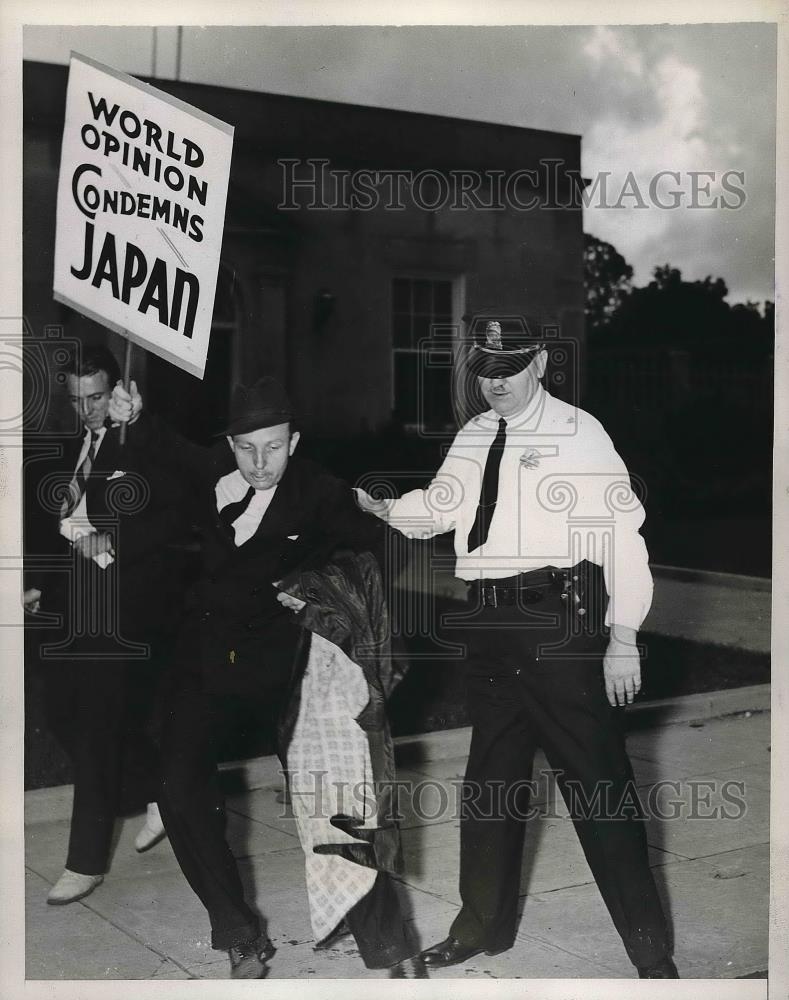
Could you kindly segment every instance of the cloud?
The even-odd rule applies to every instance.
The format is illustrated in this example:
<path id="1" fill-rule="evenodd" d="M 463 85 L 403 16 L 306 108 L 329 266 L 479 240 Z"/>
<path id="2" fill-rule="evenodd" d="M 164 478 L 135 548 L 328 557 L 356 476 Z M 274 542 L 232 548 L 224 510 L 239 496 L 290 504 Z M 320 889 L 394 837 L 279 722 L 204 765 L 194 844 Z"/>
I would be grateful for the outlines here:
<path id="1" fill-rule="evenodd" d="M 732 291 L 730 298 L 772 296 L 773 272 L 776 67 L 776 26 L 769 24 L 728 24 L 609 26 L 232 27 L 186 28 L 183 39 L 182 79 L 473 119 L 581 134 L 585 175 L 611 172 L 614 202 L 630 171 L 648 195 L 649 181 L 661 169 L 681 172 L 683 190 L 690 192 L 689 171 L 744 171 L 747 202 L 738 210 L 633 208 L 591 209 L 584 214 L 587 230 L 615 244 L 635 268 L 637 284 L 647 282 L 655 265 L 668 261 L 689 277 L 722 276 Z M 67 59 L 70 46 L 134 72 L 148 72 L 150 29 L 27 27 L 24 42 L 28 57 Z"/>
<path id="2" fill-rule="evenodd" d="M 730 287 L 730 300 L 772 297 L 772 217 L 774 209 L 772 174 L 773 119 L 768 108 L 757 117 L 742 99 L 733 99 L 729 69 L 700 51 L 706 36 L 673 33 L 673 37 L 640 29 L 595 29 L 579 48 L 598 90 L 598 109 L 584 133 L 583 162 L 585 176 L 609 175 L 608 202 L 620 207 L 604 207 L 599 197 L 585 213 L 585 229 L 614 244 L 635 268 L 635 284 L 646 284 L 655 265 L 669 262 L 690 279 L 722 276 Z M 729 174 L 729 182 L 745 188 L 745 202 L 735 210 L 721 206 L 720 198 L 733 205 L 740 199 L 729 196 L 721 184 L 728 171 L 741 171 L 744 181 Z M 649 190 L 662 170 L 679 177 L 664 176 L 654 189 L 663 205 L 674 204 L 673 191 L 682 192 L 682 204 L 672 209 L 655 206 Z M 637 199 L 618 195 L 637 188 L 648 207 L 636 207 Z M 616 93 L 625 83 L 630 93 L 626 109 L 616 99 Z M 762 59 L 757 71 L 770 79 L 770 63 Z M 744 88 L 753 98 L 754 81 Z M 645 113 L 632 113 L 641 101 Z M 718 207 L 708 207 L 717 197 Z"/>
<path id="3" fill-rule="evenodd" d="M 610 59 L 616 59 L 623 69 L 635 76 L 641 76 L 643 72 L 643 59 L 641 53 L 637 51 L 624 49 L 621 44 L 617 32 L 606 26 L 596 26 L 589 39 L 583 46 L 583 51 L 598 68 L 605 67 Z"/>

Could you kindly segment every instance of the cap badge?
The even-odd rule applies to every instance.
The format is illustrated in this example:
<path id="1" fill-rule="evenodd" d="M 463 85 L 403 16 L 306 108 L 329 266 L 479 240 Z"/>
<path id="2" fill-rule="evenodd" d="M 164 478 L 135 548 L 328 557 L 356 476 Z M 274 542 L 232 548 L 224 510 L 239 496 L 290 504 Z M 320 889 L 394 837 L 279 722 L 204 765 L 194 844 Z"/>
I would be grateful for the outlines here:
<path id="1" fill-rule="evenodd" d="M 485 331 L 486 341 L 486 347 L 500 350 L 503 348 L 501 336 L 501 324 L 497 321 L 492 321 L 487 323 Z"/>

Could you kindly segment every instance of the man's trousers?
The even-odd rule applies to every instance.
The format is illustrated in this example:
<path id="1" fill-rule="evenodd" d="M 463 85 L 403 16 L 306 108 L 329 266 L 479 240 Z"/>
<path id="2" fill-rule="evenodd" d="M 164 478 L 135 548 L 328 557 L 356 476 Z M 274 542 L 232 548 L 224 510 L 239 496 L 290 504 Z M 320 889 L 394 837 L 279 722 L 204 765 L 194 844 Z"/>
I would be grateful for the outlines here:
<path id="1" fill-rule="evenodd" d="M 119 813 L 144 808 L 146 802 L 155 800 L 158 787 L 158 757 L 150 731 L 159 680 L 157 661 L 138 662 L 77 660 L 52 662 L 42 667 L 43 697 L 48 724 L 70 759 L 73 773 L 74 795 L 66 868 L 82 874 L 97 875 L 107 872 L 115 821 Z"/>
<path id="2" fill-rule="evenodd" d="M 206 691 L 199 671 L 183 663 L 166 702 L 162 752 L 164 777 L 159 802 L 167 833 L 184 875 L 208 911 L 214 949 L 226 949 L 240 943 L 257 939 L 262 930 L 260 918 L 246 901 L 238 867 L 225 837 L 226 817 L 224 797 L 217 778 L 218 736 L 234 717 L 255 718 L 270 727 L 280 708 L 286 691 L 288 670 L 283 668 L 262 674 L 247 694 Z M 356 940 L 363 961 L 370 968 L 384 968 L 413 955 L 416 948 L 410 944 L 399 902 L 391 877 L 380 872 L 371 890 L 345 917 Z"/>
<path id="3" fill-rule="evenodd" d="M 621 728 L 621 710 L 610 706 L 605 693 L 601 661 L 609 639 L 596 614 L 578 616 L 578 609 L 587 610 L 571 595 L 552 589 L 537 604 L 478 608 L 464 621 L 462 634 L 468 648 L 468 710 L 472 725 L 472 740 L 464 784 L 461 824 L 460 892 L 463 905 L 449 933 L 461 942 L 493 952 L 511 947 L 516 933 L 518 900 L 521 890 L 521 865 L 535 749 L 542 747 L 565 800 L 587 860 L 615 926 L 633 963 L 638 967 L 653 965 L 670 952 L 667 926 L 649 866 L 644 824 Z"/>

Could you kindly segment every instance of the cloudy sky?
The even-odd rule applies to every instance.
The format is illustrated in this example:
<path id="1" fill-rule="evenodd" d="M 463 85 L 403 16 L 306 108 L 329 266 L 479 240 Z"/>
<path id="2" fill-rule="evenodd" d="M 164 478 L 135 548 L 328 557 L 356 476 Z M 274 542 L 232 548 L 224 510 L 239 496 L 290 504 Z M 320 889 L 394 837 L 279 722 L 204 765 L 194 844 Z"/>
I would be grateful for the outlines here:
<path id="1" fill-rule="evenodd" d="M 180 78 L 190 81 L 446 115 L 580 134 L 583 138 L 583 172 L 592 180 L 606 174 L 606 202 L 598 195 L 585 214 L 585 230 L 613 243 L 635 268 L 635 284 L 646 284 L 655 265 L 671 263 L 688 278 L 723 277 L 734 301 L 773 299 L 776 49 L 774 24 L 729 24 L 569 27 L 232 27 L 186 28 L 182 37 Z M 174 77 L 176 69 L 176 29 L 26 27 L 23 52 L 27 58 L 66 63 L 71 48 L 131 73 Z M 660 208 L 650 194 L 650 182 L 661 170 L 680 174 L 662 177 L 654 194 L 666 206 L 681 198 L 678 208 Z M 715 174 L 701 179 L 695 207 L 691 207 L 694 170 Z M 728 183 L 745 194 L 727 194 L 720 184 L 724 173 L 733 172 Z M 721 196 L 731 203 L 739 207 L 720 207 Z"/>

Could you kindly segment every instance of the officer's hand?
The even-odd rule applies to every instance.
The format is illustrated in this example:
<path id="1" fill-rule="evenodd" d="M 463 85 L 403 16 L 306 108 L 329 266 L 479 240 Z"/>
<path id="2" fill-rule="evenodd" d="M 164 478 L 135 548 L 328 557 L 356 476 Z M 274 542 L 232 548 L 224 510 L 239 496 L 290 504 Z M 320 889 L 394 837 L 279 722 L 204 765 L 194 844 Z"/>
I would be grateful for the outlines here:
<path id="1" fill-rule="evenodd" d="M 34 614 L 38 613 L 40 609 L 40 602 L 42 594 L 41 590 L 34 588 L 29 588 L 23 592 L 23 606 L 25 611 Z"/>
<path id="2" fill-rule="evenodd" d="M 122 381 L 118 380 L 110 397 L 108 414 L 113 424 L 125 423 L 134 424 L 143 408 L 143 402 L 135 381 L 131 379 L 129 392 L 124 389 Z"/>
<path id="3" fill-rule="evenodd" d="M 104 532 L 91 532 L 80 536 L 74 541 L 74 548 L 84 559 L 91 559 L 103 553 L 107 553 L 114 557 L 114 551 L 111 536 Z"/>
<path id="4" fill-rule="evenodd" d="M 375 515 L 383 520 L 387 520 L 389 515 L 390 507 L 393 500 L 383 499 L 374 499 L 360 487 L 354 490 L 356 497 L 356 501 L 361 510 Z"/>
<path id="5" fill-rule="evenodd" d="M 631 704 L 641 688 L 641 675 L 640 660 L 636 644 L 636 634 L 635 630 L 619 626 L 612 626 L 610 640 L 603 661 L 605 688 L 609 703 L 613 706 Z"/>

